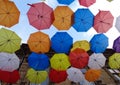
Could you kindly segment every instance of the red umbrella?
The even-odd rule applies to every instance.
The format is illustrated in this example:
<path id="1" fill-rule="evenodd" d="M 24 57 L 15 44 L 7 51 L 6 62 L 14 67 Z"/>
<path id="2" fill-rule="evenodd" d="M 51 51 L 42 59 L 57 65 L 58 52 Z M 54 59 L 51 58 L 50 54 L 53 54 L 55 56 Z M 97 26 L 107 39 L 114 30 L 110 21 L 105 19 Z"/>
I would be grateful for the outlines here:
<path id="1" fill-rule="evenodd" d="M 4 71 L 0 70 L 0 80 L 7 83 L 16 83 L 20 78 L 19 72 L 16 70 L 15 70 L 12 72 Z"/>
<path id="2" fill-rule="evenodd" d="M 91 6 L 92 5 L 97 1 L 95 0 L 79 0 L 80 4 L 81 5 L 87 7 Z"/>
<path id="3" fill-rule="evenodd" d="M 114 18 L 110 11 L 107 11 L 99 10 L 98 14 L 94 17 L 94 29 L 99 33 L 105 33 L 113 26 L 113 22 Z"/>
<path id="4" fill-rule="evenodd" d="M 54 19 L 53 14 L 53 9 L 47 5 L 43 2 L 39 2 L 41 3 L 36 3 L 31 5 L 29 4 L 31 6 L 28 12 L 27 11 L 27 15 L 29 20 L 30 25 L 31 25 L 37 29 L 40 30 L 44 29 L 48 29 L 51 25 Z"/>
<path id="5" fill-rule="evenodd" d="M 60 71 L 52 69 L 50 69 L 49 74 L 50 81 L 54 82 L 55 83 L 59 83 L 65 81 L 67 77 L 67 75 L 66 71 Z"/>
<path id="6" fill-rule="evenodd" d="M 70 62 L 73 67 L 80 68 L 80 69 L 85 67 L 86 66 L 87 66 L 89 58 L 89 57 L 88 53 L 84 50 L 79 48 L 74 49 L 76 50 L 71 51 L 69 55 L 70 59 Z"/>

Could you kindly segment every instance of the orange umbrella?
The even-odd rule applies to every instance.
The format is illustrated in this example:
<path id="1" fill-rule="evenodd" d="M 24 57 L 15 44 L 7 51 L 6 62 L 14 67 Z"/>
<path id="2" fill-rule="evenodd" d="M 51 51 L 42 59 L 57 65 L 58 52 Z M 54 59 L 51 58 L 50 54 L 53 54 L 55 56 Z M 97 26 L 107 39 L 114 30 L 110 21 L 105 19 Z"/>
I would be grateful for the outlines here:
<path id="1" fill-rule="evenodd" d="M 5 1 L 1 1 L 0 4 L 0 25 L 7 26 L 5 27 L 10 27 L 18 23 L 20 14 L 20 12 L 16 6 L 14 2 L 6 0 Z"/>
<path id="2" fill-rule="evenodd" d="M 48 35 L 42 32 L 38 31 L 39 32 L 32 33 L 29 38 L 27 42 L 29 47 L 31 51 L 38 53 L 44 53 L 49 51 L 50 47 L 50 40 Z"/>
<path id="3" fill-rule="evenodd" d="M 0 0 L 1 1 L 10 1 L 8 0 Z"/>
<path id="4" fill-rule="evenodd" d="M 101 70 L 99 69 L 100 70 L 96 69 L 89 69 L 85 74 L 85 79 L 89 81 L 90 82 L 94 82 L 94 81 L 98 80 L 101 75 Z"/>
<path id="5" fill-rule="evenodd" d="M 54 11 L 55 21 L 54 19 L 53 25 L 59 30 L 68 30 L 71 26 L 73 23 L 73 12 L 69 7 L 65 6 L 60 6 L 56 7 L 56 9 Z"/>

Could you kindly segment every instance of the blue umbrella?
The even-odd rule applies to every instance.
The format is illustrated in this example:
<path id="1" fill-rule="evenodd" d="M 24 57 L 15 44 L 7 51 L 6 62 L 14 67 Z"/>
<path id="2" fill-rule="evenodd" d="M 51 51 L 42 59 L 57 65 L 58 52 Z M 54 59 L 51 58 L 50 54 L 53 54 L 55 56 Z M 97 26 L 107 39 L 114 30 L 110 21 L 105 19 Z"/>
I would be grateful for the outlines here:
<path id="1" fill-rule="evenodd" d="M 75 0 L 57 0 L 59 4 L 64 4 L 69 5 Z"/>
<path id="2" fill-rule="evenodd" d="M 90 43 L 91 47 L 90 47 L 93 52 L 98 53 L 103 53 L 106 49 L 108 45 L 108 37 L 101 33 L 102 34 L 97 34 L 93 36 L 93 37 L 90 41 Z"/>
<path id="3" fill-rule="evenodd" d="M 81 9 L 79 9 L 75 12 L 74 17 L 74 22 L 73 26 L 77 32 L 86 32 L 93 26 L 94 16 L 90 10 L 86 8 L 87 9 L 83 8 Z"/>
<path id="4" fill-rule="evenodd" d="M 62 53 L 68 53 L 73 43 L 73 38 L 66 32 L 57 32 L 51 39 L 51 43 L 52 43 L 51 47 L 55 52 Z"/>
<path id="5" fill-rule="evenodd" d="M 36 70 L 44 70 L 48 68 L 50 64 L 48 56 L 44 54 L 38 54 L 33 52 L 29 55 L 28 59 L 28 63 L 30 67 Z"/>

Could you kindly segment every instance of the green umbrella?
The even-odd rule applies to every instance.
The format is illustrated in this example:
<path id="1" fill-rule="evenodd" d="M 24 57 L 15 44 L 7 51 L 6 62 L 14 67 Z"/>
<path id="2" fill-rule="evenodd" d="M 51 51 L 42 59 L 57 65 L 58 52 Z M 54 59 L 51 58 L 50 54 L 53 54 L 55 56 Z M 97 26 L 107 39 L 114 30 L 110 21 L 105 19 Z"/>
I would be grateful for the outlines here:
<path id="1" fill-rule="evenodd" d="M 115 69 L 119 69 L 120 67 L 120 53 L 114 53 L 113 55 L 109 57 L 109 62 L 108 63 L 110 67 L 110 68 Z"/>
<path id="2" fill-rule="evenodd" d="M 3 28 L 1 28 L 0 31 L 0 52 L 4 52 L 13 53 L 19 49 L 20 49 L 21 39 L 16 33 L 10 30 Z"/>
<path id="3" fill-rule="evenodd" d="M 110 2 L 114 0 L 106 0 Z"/>
<path id="4" fill-rule="evenodd" d="M 64 53 L 58 53 L 54 54 L 50 60 L 51 66 L 53 69 L 62 71 L 63 70 L 67 70 L 71 65 L 69 61 L 69 57 Z"/>
<path id="5" fill-rule="evenodd" d="M 39 84 L 43 82 L 47 79 L 48 76 L 47 71 L 43 70 L 44 71 L 37 71 L 31 68 L 27 71 L 27 75 L 26 76 L 28 80 L 32 83 Z"/>

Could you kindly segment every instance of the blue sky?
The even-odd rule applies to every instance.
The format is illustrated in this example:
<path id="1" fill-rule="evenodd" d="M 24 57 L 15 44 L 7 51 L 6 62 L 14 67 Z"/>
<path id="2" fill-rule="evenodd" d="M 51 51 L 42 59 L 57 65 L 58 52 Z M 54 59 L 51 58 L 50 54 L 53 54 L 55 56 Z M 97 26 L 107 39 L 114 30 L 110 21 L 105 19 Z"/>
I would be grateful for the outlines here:
<path id="1" fill-rule="evenodd" d="M 30 25 L 26 14 L 30 7 L 30 6 L 26 4 L 30 3 L 29 4 L 40 2 L 42 1 L 40 0 L 10 0 L 13 1 L 15 3 L 18 8 L 20 12 L 20 16 L 19 23 L 15 25 L 8 29 L 15 31 L 22 39 L 22 42 L 26 44 L 29 37 L 30 33 L 35 33 L 33 32 L 39 31 Z M 109 2 L 105 0 L 96 0 L 96 3 L 89 7 L 89 8 L 94 15 L 96 15 L 98 13 L 99 9 L 102 10 L 107 10 L 111 11 L 112 15 L 113 13 L 114 19 L 113 27 L 106 33 L 105 34 L 109 39 L 109 44 L 108 48 L 112 48 L 112 46 L 114 39 L 115 39 L 119 36 L 119 32 L 116 29 L 114 25 L 115 25 L 115 23 L 116 17 L 120 15 L 120 2 L 119 0 L 115 0 L 111 2 Z M 73 40 L 74 42 L 78 40 L 86 40 L 90 41 L 90 39 L 94 36 L 92 35 L 97 34 L 95 30 L 93 29 L 95 28 L 91 28 L 88 32 L 76 32 L 72 26 L 70 29 L 65 32 L 68 32 L 73 38 Z M 59 31 L 57 30 L 52 24 L 50 28 L 46 30 L 43 30 L 41 31 L 49 35 L 50 37 L 50 38 L 57 32 Z M 71 4 L 69 6 L 74 12 L 79 8 L 85 8 L 84 6 L 80 6 L 78 2 L 78 0 L 76 0 Z M 57 6 L 62 4 L 58 4 L 56 0 L 45 0 L 44 2 L 54 9 L 55 9 L 56 5 Z M 79 36 L 81 37 L 78 37 Z"/>

